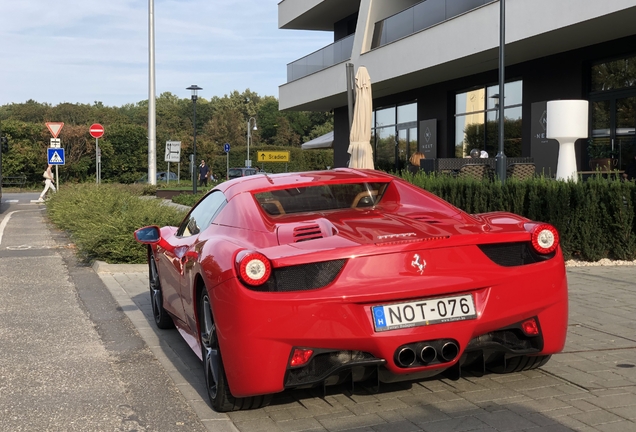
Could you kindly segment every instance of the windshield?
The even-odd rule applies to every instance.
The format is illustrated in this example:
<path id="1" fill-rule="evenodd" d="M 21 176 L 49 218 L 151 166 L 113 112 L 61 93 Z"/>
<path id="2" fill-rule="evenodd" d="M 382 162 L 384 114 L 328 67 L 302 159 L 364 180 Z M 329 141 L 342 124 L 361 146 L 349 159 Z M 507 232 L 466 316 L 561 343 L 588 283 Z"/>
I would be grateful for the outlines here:
<path id="1" fill-rule="evenodd" d="M 259 193 L 255 194 L 256 200 L 268 215 L 280 215 L 293 213 L 312 212 L 350 208 L 373 207 L 380 201 L 388 183 L 373 182 L 373 183 L 330 184 L 297 188 L 296 187 Z"/>

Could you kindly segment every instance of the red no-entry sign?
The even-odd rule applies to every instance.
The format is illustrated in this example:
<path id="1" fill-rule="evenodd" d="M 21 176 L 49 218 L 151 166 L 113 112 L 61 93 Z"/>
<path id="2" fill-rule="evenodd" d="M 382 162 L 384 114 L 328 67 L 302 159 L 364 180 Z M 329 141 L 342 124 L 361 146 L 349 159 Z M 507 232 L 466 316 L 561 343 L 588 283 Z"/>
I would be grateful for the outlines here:
<path id="1" fill-rule="evenodd" d="M 92 126 L 91 124 L 89 131 L 91 136 L 95 138 L 99 138 L 103 136 L 104 132 L 104 127 L 100 124 L 93 124 Z"/>

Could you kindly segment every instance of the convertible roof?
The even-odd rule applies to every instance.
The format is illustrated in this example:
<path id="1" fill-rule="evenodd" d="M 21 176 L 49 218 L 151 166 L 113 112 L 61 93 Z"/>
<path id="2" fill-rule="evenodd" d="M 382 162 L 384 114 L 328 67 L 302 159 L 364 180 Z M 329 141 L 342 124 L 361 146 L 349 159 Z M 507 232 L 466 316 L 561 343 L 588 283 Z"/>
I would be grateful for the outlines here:
<path id="1" fill-rule="evenodd" d="M 366 182 L 385 182 L 395 180 L 394 176 L 375 170 L 359 170 L 347 168 L 338 168 L 333 170 L 300 172 L 273 174 L 258 174 L 235 179 L 224 182 L 217 186 L 217 189 L 223 191 L 228 200 L 237 195 L 245 192 L 260 191 L 270 189 L 279 189 L 294 185 L 301 186 L 335 183 Z"/>

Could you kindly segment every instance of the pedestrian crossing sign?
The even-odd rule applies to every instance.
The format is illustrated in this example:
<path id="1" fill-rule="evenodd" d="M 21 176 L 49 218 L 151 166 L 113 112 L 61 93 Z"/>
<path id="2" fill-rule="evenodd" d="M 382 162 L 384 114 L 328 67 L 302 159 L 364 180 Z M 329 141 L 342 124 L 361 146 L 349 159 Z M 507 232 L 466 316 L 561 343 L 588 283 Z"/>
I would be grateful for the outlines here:
<path id="1" fill-rule="evenodd" d="M 47 149 L 48 153 L 48 164 L 53 165 L 65 165 L 65 157 L 64 148 L 49 148 Z"/>

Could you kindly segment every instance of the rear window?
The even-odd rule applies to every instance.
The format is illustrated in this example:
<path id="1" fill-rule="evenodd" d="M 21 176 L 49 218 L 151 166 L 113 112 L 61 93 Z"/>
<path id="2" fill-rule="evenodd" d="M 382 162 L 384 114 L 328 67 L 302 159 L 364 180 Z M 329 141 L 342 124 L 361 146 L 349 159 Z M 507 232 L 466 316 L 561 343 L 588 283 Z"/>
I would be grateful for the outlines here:
<path id="1" fill-rule="evenodd" d="M 380 201 L 388 183 L 373 182 L 375 183 L 368 183 L 332 184 L 297 188 L 296 187 L 259 193 L 255 194 L 256 200 L 268 215 L 278 215 L 309 212 L 314 212 L 350 208 L 373 207 Z"/>

